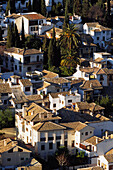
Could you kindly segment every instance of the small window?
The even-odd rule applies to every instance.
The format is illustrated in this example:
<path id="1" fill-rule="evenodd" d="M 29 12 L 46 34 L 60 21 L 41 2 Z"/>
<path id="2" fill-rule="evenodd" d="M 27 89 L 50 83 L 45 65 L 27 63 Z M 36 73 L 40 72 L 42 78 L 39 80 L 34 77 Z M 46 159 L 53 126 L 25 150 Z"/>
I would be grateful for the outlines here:
<path id="1" fill-rule="evenodd" d="M 56 104 L 53 104 L 53 107 L 56 107 Z"/>
<path id="2" fill-rule="evenodd" d="M 17 65 L 15 65 L 15 70 L 17 70 Z"/>
<path id="3" fill-rule="evenodd" d="M 88 132 L 85 132 L 86 137 L 88 134 Z"/>
<path id="4" fill-rule="evenodd" d="M 28 131 L 28 128 L 26 128 L 26 131 Z"/>
<path id="5" fill-rule="evenodd" d="M 90 135 L 92 132 L 93 131 L 90 131 Z"/>
<path id="6" fill-rule="evenodd" d="M 30 136 L 32 136 L 32 131 L 30 129 Z"/>
<path id="7" fill-rule="evenodd" d="M 45 145 L 41 145 L 41 150 L 45 150 Z"/>
<path id="8" fill-rule="evenodd" d="M 25 91 L 28 92 L 26 91 L 30 91 L 30 87 L 25 87 Z"/>
<path id="9" fill-rule="evenodd" d="M 4 104 L 7 104 L 7 100 L 4 100 Z"/>
<path id="10" fill-rule="evenodd" d="M 53 149 L 53 143 L 49 143 L 49 149 Z"/>
<path id="11" fill-rule="evenodd" d="M 83 136 L 83 133 L 82 134 Z"/>
<path id="12" fill-rule="evenodd" d="M 57 142 L 57 148 L 61 147 L 60 146 L 60 142 Z"/>
<path id="13" fill-rule="evenodd" d="M 39 62 L 39 54 L 37 57 L 37 62 Z"/>
<path id="14" fill-rule="evenodd" d="M 22 157 L 21 160 L 24 160 L 24 157 Z"/>
<path id="15" fill-rule="evenodd" d="M 54 140 L 54 137 L 48 137 L 48 141 L 53 140 Z"/>
<path id="16" fill-rule="evenodd" d="M 31 31 L 35 31 L 35 27 L 31 27 Z"/>
<path id="17" fill-rule="evenodd" d="M 31 71 L 31 67 L 28 67 L 27 70 L 30 71 Z"/>
<path id="18" fill-rule="evenodd" d="M 61 136 L 56 136 L 56 140 L 60 140 L 61 138 Z"/>
<path id="19" fill-rule="evenodd" d="M 59 92 L 59 89 L 57 89 L 57 92 Z"/>
<path id="20" fill-rule="evenodd" d="M 68 100 L 68 103 L 72 103 L 72 100 Z"/>
<path id="21" fill-rule="evenodd" d="M 72 145 L 70 146 L 75 147 L 75 143 L 73 139 L 72 144 Z"/>
<path id="22" fill-rule="evenodd" d="M 7 158 L 7 161 L 11 161 L 11 158 Z"/>
<path id="23" fill-rule="evenodd" d="M 46 138 L 44 137 L 39 139 L 41 140 L 39 141 L 46 141 Z"/>
<path id="24" fill-rule="evenodd" d="M 99 40 L 99 37 L 97 37 L 97 40 Z"/>
<path id="25" fill-rule="evenodd" d="M 19 67 L 19 71 L 21 72 L 22 71 L 22 67 L 20 65 Z"/>
<path id="26" fill-rule="evenodd" d="M 67 147 L 67 141 L 64 141 L 64 146 Z"/>

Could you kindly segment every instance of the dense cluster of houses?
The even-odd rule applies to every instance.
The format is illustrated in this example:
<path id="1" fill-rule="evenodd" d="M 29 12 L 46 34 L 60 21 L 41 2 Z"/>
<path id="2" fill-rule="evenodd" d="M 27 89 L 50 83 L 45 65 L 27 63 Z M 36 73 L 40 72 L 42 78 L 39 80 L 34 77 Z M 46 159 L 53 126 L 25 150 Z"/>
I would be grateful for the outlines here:
<path id="1" fill-rule="evenodd" d="M 5 49 L 1 57 L 3 62 L 0 65 L 0 110 L 7 108 L 11 111 L 15 117 L 16 135 L 16 140 L 8 138 L 6 139 L 0 140 L 0 168 L 13 168 L 23 166 L 35 166 L 41 169 L 41 164 L 32 157 L 32 153 L 36 153 L 40 157 L 47 160 L 49 155 L 53 155 L 60 146 L 64 146 L 68 148 L 70 154 L 74 155 L 81 151 L 83 151 L 88 157 L 89 165 L 90 163 L 93 167 L 88 168 L 94 170 L 100 170 L 102 169 L 109 170 L 113 169 L 113 124 L 112 120 L 104 115 L 105 108 L 93 102 L 97 99 L 100 99 L 103 95 L 103 89 L 106 88 L 111 91 L 109 97 L 112 97 L 113 83 L 113 61 L 112 48 L 108 48 L 108 43 L 112 41 L 112 29 L 103 26 L 96 22 L 83 24 L 80 16 L 75 15 L 69 17 L 69 22 L 75 24 L 81 37 L 81 42 L 79 50 L 80 60 L 80 65 L 77 65 L 76 71 L 71 77 L 59 77 L 59 75 L 53 72 L 47 70 L 43 70 L 43 53 L 41 49 L 27 49 L 29 48 L 22 49 L 13 47 L 9 49 Z M 24 5 L 19 1 L 16 2 L 17 13 L 10 14 L 10 10 L 8 16 L 5 16 L 3 10 L 7 4 L 2 4 L 0 7 L 0 25 L 2 29 L 4 41 L 6 38 L 8 25 L 13 22 L 17 25 L 18 31 L 21 35 L 22 29 L 22 19 L 24 22 L 24 29 L 26 36 L 35 34 L 39 37 L 46 34 L 47 38 L 52 38 L 53 30 L 53 24 L 55 27 L 56 39 L 59 39 L 61 34 L 64 21 L 64 16 L 59 16 L 47 18 L 35 12 L 28 13 L 19 9 L 26 9 L 26 4 L 28 1 L 26 0 Z M 48 0 L 46 3 L 47 11 L 51 10 L 52 1 Z M 62 5 L 62 1 L 55 0 L 56 3 L 60 2 Z"/>

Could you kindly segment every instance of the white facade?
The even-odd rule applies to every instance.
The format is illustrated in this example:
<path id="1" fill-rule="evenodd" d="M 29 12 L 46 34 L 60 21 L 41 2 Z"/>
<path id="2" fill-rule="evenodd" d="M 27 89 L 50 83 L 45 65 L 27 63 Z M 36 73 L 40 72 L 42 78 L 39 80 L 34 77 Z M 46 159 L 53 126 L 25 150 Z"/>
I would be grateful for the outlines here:
<path id="1" fill-rule="evenodd" d="M 99 25 L 99 23 L 85 23 L 83 26 L 83 32 L 86 34 L 90 34 L 91 35 L 93 39 L 95 44 L 99 45 L 101 47 L 105 47 L 105 41 L 109 41 L 111 38 L 111 29 L 103 27 L 104 26 Z"/>
<path id="2" fill-rule="evenodd" d="M 52 94 L 49 94 L 50 108 L 52 110 L 58 110 L 66 106 L 69 106 L 70 105 L 71 107 L 72 103 L 80 102 L 81 100 L 81 95 L 76 93 L 75 95 L 73 94 L 69 94 L 64 96 L 63 94 L 58 94 L 58 97 L 55 97 L 55 98 L 50 95 Z"/>

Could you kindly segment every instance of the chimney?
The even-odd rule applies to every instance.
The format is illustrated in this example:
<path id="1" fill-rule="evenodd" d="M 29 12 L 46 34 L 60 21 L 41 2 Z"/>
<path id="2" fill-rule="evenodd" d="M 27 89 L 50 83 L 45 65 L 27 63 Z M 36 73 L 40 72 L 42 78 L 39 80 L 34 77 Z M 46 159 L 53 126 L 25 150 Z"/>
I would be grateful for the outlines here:
<path id="1" fill-rule="evenodd" d="M 98 144 L 98 137 L 96 137 L 96 144 Z"/>
<path id="2" fill-rule="evenodd" d="M 105 137 L 107 140 L 108 136 L 108 131 L 105 131 Z"/>
<path id="3" fill-rule="evenodd" d="M 17 52 L 20 53 L 20 49 L 17 49 Z"/>
<path id="4" fill-rule="evenodd" d="M 4 146 L 7 146 L 7 139 L 4 139 Z"/>
<path id="5" fill-rule="evenodd" d="M 91 84 L 90 82 L 90 88 L 94 87 L 93 86 L 92 82 Z"/>

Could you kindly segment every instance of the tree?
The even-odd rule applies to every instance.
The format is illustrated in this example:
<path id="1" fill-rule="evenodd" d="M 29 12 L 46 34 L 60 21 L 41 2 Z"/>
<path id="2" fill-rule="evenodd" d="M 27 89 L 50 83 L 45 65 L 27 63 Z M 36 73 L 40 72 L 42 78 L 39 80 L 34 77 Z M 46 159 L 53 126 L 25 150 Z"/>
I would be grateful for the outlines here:
<path id="1" fill-rule="evenodd" d="M 35 35 L 31 35 L 27 37 L 25 43 L 25 47 L 28 47 L 29 49 L 32 48 L 39 49 L 41 46 L 41 40 L 40 39 L 35 37 Z"/>
<path id="2" fill-rule="evenodd" d="M 64 20 L 63 29 L 65 30 L 67 26 L 69 23 L 68 8 L 68 0 L 66 0 L 65 11 L 65 16 Z"/>
<path id="3" fill-rule="evenodd" d="M 67 148 L 63 147 L 59 147 L 55 154 L 56 156 L 56 158 L 62 170 L 63 168 L 64 167 L 66 166 L 70 163 L 68 162 L 69 156 L 69 152 Z"/>
<path id="4" fill-rule="evenodd" d="M 13 46 L 12 40 L 13 38 L 11 31 L 11 27 L 12 26 L 8 25 L 8 29 L 7 40 L 7 45 L 6 43 L 7 48 L 9 48 Z"/>
<path id="5" fill-rule="evenodd" d="M 29 0 L 27 5 L 28 11 L 29 12 L 31 12 L 31 0 Z"/>
<path id="6" fill-rule="evenodd" d="M 45 0 L 41 0 L 41 14 L 45 16 L 46 16 L 46 11 Z"/>
<path id="7" fill-rule="evenodd" d="M 12 21 L 11 26 L 11 36 L 12 34 L 11 41 L 12 42 L 11 45 L 12 43 L 11 47 L 15 46 L 15 42 L 14 29 L 14 23 Z"/>
<path id="8" fill-rule="evenodd" d="M 46 36 L 45 37 L 43 43 L 42 49 L 44 53 L 44 61 L 43 59 L 44 68 L 48 69 L 47 68 L 48 58 L 48 48 L 49 44 Z"/>
<path id="9" fill-rule="evenodd" d="M 23 46 L 25 42 L 25 38 L 24 27 L 24 22 L 22 18 L 22 34 L 21 37 Z"/>
<path id="10" fill-rule="evenodd" d="M 54 56 L 53 47 L 53 39 L 51 39 L 49 43 L 48 52 L 48 68 L 50 71 L 51 67 L 53 67 Z"/>
<path id="11" fill-rule="evenodd" d="M 0 129 L 8 127 L 13 127 L 14 125 L 14 120 L 12 112 L 8 109 L 4 110 L 0 110 Z"/>
<path id="12" fill-rule="evenodd" d="M 89 1 L 87 0 L 83 0 L 82 5 L 82 16 L 85 18 L 87 18 L 89 9 Z"/>
<path id="13" fill-rule="evenodd" d="M 74 0 L 73 3 L 73 14 L 76 13 L 74 14 L 81 15 L 82 11 L 82 7 L 81 0 Z"/>
<path id="14" fill-rule="evenodd" d="M 15 47 L 19 47 L 20 45 L 20 38 L 16 24 L 15 23 L 14 29 L 14 33 L 15 45 L 14 43 Z"/>
<path id="15" fill-rule="evenodd" d="M 8 0 L 7 6 L 6 9 L 6 17 L 8 14 L 9 9 L 10 11 L 11 15 L 13 12 L 14 14 L 16 10 L 15 5 L 15 0 Z"/>
<path id="16" fill-rule="evenodd" d="M 2 35 L 2 28 L 0 26 L 0 41 L 2 41 L 3 40 Z"/>
<path id="17" fill-rule="evenodd" d="M 78 46 L 80 41 L 79 40 L 79 36 L 76 32 L 76 28 L 72 25 L 67 25 L 69 26 L 65 29 L 67 30 L 64 30 L 61 36 L 60 42 L 61 48 L 61 68 L 62 66 L 65 71 L 67 70 L 67 73 L 71 71 L 69 70 L 73 70 L 74 71 L 76 67 L 78 62 L 79 62 Z"/>

